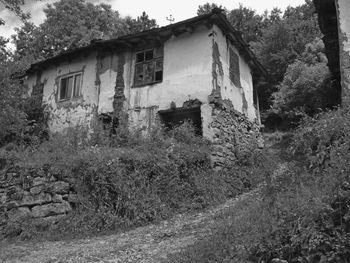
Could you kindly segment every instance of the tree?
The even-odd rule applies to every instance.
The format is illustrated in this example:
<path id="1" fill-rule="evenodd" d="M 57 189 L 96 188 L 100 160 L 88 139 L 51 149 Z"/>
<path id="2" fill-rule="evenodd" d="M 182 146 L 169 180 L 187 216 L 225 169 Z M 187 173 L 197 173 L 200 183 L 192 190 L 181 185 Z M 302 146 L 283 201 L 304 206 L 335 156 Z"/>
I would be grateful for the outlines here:
<path id="1" fill-rule="evenodd" d="M 28 13 L 24 13 L 21 8 L 21 5 L 24 5 L 24 0 L 0 0 L 0 3 L 6 8 L 12 12 L 24 22 L 26 22 L 29 17 L 30 19 L 30 15 Z M 0 19 L 0 25 L 6 24 L 5 23 L 5 22 L 1 17 Z"/>
<path id="2" fill-rule="evenodd" d="M 37 28 L 32 24 L 27 23 L 17 30 L 17 34 L 14 38 L 18 55 L 22 55 L 26 53 L 30 50 L 35 59 L 46 58 L 50 57 L 61 52 L 87 45 L 94 39 L 103 39 L 116 38 L 129 32 L 125 20 L 121 19 L 117 11 L 112 10 L 110 5 L 103 4 L 95 5 L 88 3 L 84 0 L 61 0 L 48 6 L 44 11 L 46 18 L 42 24 Z"/>
<path id="3" fill-rule="evenodd" d="M 242 33 L 243 37 L 248 43 L 252 41 L 257 41 L 261 37 L 261 33 L 263 17 L 259 15 L 253 10 L 250 8 L 246 8 L 240 3 L 239 8 L 229 11 L 224 7 L 220 5 L 220 6 L 214 3 L 206 3 L 206 4 L 198 6 L 197 15 L 201 15 L 210 13 L 214 8 L 218 8 L 223 10 L 223 12 L 226 16 L 230 23 L 234 28 Z"/>
<path id="4" fill-rule="evenodd" d="M 313 41 L 316 37 L 320 37 L 321 35 L 314 12 L 314 7 L 312 2 L 308 1 L 304 4 L 297 7 L 288 7 L 282 17 L 279 9 L 273 10 L 269 16 L 265 17 L 263 22 L 266 26 L 262 30 L 262 37 L 256 42 L 252 43 L 252 49 L 269 73 L 273 81 L 264 85 L 260 89 L 260 101 L 263 109 L 268 109 L 271 104 L 271 95 L 278 90 L 278 84 L 283 81 L 287 69 L 304 51 L 305 45 Z"/>
<path id="5" fill-rule="evenodd" d="M 197 14 L 198 16 L 201 15 L 207 14 L 211 13 L 214 8 L 216 8 L 223 9 L 226 13 L 227 11 L 228 10 L 221 5 L 219 7 L 217 4 L 213 3 L 208 3 L 207 1 L 207 3 L 203 5 L 199 5 L 197 10 Z"/>
<path id="6" fill-rule="evenodd" d="M 20 65 L 16 64 L 8 53 L 0 51 L 0 124 L 0 146 L 6 143 L 11 141 L 15 138 L 19 137 L 23 134 L 25 127 L 27 121 L 25 112 L 21 108 L 23 100 L 21 99 L 26 91 L 20 83 L 18 79 L 14 79 L 10 76 L 17 71 Z M 6 44 L 2 40 L 0 44 L 2 46 Z"/>
<path id="7" fill-rule="evenodd" d="M 246 8 L 240 3 L 239 8 L 231 10 L 227 15 L 229 21 L 234 28 L 242 33 L 245 41 L 249 43 L 253 41 L 254 42 L 258 41 L 262 37 L 263 21 L 263 17 L 259 15 L 253 10 L 250 8 Z"/>
<path id="8" fill-rule="evenodd" d="M 128 26 L 129 33 L 135 33 L 147 30 L 158 27 L 157 23 L 155 19 L 150 19 L 146 12 L 143 12 L 142 15 L 137 17 L 136 19 L 129 17 L 126 18 L 126 23 Z"/>
<path id="9" fill-rule="evenodd" d="M 331 81 L 331 74 L 327 66 L 327 59 L 324 53 L 324 45 L 321 39 L 317 38 L 314 41 L 306 45 L 304 52 L 287 68 L 283 81 L 278 87 L 279 90 L 273 94 L 274 100 L 273 108 L 280 114 L 293 116 L 300 111 L 302 111 L 309 115 L 313 115 L 323 109 L 329 108 L 337 105 L 338 101 L 337 95 Z"/>

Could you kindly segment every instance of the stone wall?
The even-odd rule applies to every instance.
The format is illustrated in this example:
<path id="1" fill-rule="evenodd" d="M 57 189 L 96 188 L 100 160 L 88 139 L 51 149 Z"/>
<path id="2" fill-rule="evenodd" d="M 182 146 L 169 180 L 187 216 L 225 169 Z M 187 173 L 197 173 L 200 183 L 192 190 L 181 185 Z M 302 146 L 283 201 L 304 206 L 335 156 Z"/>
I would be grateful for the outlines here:
<path id="1" fill-rule="evenodd" d="M 6 231 L 6 224 L 13 222 L 20 221 L 24 219 L 43 220 L 50 221 L 54 223 L 67 214 L 77 202 L 77 196 L 73 191 L 69 183 L 63 180 L 56 175 L 52 174 L 48 174 L 41 170 L 37 171 L 25 171 L 13 168 L 9 170 L 0 172 L 0 233 Z"/>
<path id="2" fill-rule="evenodd" d="M 254 122 L 249 121 L 245 115 L 235 110 L 231 102 L 227 100 L 224 100 L 219 103 L 213 104 L 212 117 L 212 121 L 209 126 L 211 130 L 213 147 L 212 154 L 212 166 L 215 168 L 220 168 L 238 163 L 243 163 L 247 161 L 255 149 L 264 147 L 258 124 Z"/>

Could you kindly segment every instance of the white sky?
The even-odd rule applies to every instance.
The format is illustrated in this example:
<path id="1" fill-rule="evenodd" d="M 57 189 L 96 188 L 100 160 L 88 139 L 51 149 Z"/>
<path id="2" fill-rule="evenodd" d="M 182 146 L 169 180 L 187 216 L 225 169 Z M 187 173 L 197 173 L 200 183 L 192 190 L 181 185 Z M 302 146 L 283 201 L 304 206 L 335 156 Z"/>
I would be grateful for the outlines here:
<path id="1" fill-rule="evenodd" d="M 87 0 L 90 2 L 97 3 L 104 2 L 109 4 L 123 16 L 129 15 L 133 17 L 137 17 L 144 11 L 152 18 L 156 19 L 158 24 L 161 26 L 168 24 L 167 18 L 170 14 L 174 17 L 176 22 L 195 16 L 199 5 L 202 5 L 208 2 L 214 2 L 230 10 L 238 7 L 241 2 L 246 7 L 250 7 L 261 14 L 266 10 L 271 10 L 275 7 L 277 7 L 284 11 L 286 7 L 290 5 L 294 7 L 303 4 L 305 0 L 215 0 L 211 1 L 205 0 L 127 0 Z M 0 36 L 9 37 L 15 33 L 14 27 L 18 27 L 22 24 L 14 15 L 10 13 L 0 3 L 0 17 L 5 20 L 6 24 L 5 26 L 0 26 Z M 56 0 L 43 0 L 39 1 L 31 0 L 26 0 L 26 4 L 25 9 L 31 13 L 33 22 L 38 25 L 43 21 L 45 17 L 43 11 L 42 11 L 46 4 L 54 2 Z"/>

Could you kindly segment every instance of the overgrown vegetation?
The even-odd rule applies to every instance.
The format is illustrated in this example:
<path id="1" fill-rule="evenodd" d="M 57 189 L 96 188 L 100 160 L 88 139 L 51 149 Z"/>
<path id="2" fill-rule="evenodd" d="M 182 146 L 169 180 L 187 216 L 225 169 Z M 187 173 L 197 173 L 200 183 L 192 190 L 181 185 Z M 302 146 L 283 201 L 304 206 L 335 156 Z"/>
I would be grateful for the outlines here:
<path id="1" fill-rule="evenodd" d="M 349 262 L 350 254 L 350 213 L 349 209 L 350 199 L 349 177 L 350 173 L 349 151 L 350 147 L 350 109 L 340 109 L 335 111 L 325 112 L 314 118 L 306 118 L 296 132 L 289 147 L 289 153 L 294 160 L 287 165 L 285 169 L 267 177 L 264 186 L 260 195 L 253 195 L 243 201 L 231 212 L 218 219 L 220 225 L 216 234 L 208 240 L 201 242 L 184 252 L 173 257 L 170 262 L 205 262 L 233 260 L 229 262 L 259 262 L 263 260 L 267 262 L 274 258 L 284 259 L 290 262 Z"/>
<path id="2" fill-rule="evenodd" d="M 259 83 L 261 106 L 267 111 L 265 121 L 273 124 L 284 118 L 297 123 L 304 118 L 291 141 L 287 156 L 288 165 L 274 173 L 275 166 L 270 155 L 252 152 L 245 163 L 235 163 L 218 173 L 210 168 L 209 154 L 210 143 L 195 136 L 188 125 L 182 126 L 167 134 L 158 128 L 147 139 L 120 129 L 116 138 L 108 139 L 100 132 L 90 135 L 75 131 L 70 132 L 68 136 L 56 135 L 49 139 L 45 130 L 44 110 L 31 99 L 24 99 L 27 91 L 13 75 L 17 72 L 23 72 L 31 62 L 87 44 L 94 38 L 108 38 L 155 27 L 156 22 L 144 13 L 136 19 L 129 18 L 123 19 L 108 5 L 95 6 L 82 0 L 62 0 L 45 9 L 46 19 L 39 27 L 26 22 L 12 39 L 17 48 L 13 54 L 5 47 L 9 40 L 0 37 L 0 133 L 1 164 L 19 166 L 23 169 L 38 171 L 64 178 L 71 183 L 78 194 L 78 201 L 75 211 L 57 225 L 49 225 L 44 223 L 17 222 L 15 227 L 21 229 L 23 238 L 31 238 L 46 235 L 57 238 L 62 236 L 90 234 L 133 227 L 166 218 L 175 213 L 205 208 L 255 187 L 265 178 L 265 182 L 260 195 L 252 195 L 239 203 L 234 212 L 225 214 L 218 218 L 218 228 L 215 235 L 172 257 L 170 262 L 221 262 L 268 261 L 274 258 L 282 258 L 292 262 L 349 262 L 350 254 L 350 186 L 349 182 L 350 166 L 350 109 L 340 109 L 317 115 L 320 109 L 330 108 L 338 104 L 339 96 L 333 92 L 336 88 L 328 71 L 312 2 L 308 0 L 305 4 L 295 8 L 290 7 L 283 13 L 278 8 L 259 16 L 254 10 L 241 6 L 237 9 L 225 11 L 231 24 L 244 33 L 243 37 L 249 42 L 274 79 Z M 29 17 L 20 10 L 21 1 L 13 1 L 9 8 L 25 21 Z M 209 12 L 215 5 L 206 4 L 198 8 L 198 14 Z M 8 0 L 0 0 L 1 3 L 10 4 Z M 74 8 L 81 11 L 71 13 Z M 0 17 L 0 25 L 5 22 Z M 76 18 L 80 27 L 76 27 Z"/>
<path id="3" fill-rule="evenodd" d="M 73 213 L 69 215 L 57 225 L 43 227 L 43 224 L 34 223 L 32 224 L 15 222 L 17 228 L 21 228 L 21 238 L 31 238 L 43 236 L 51 238 L 56 238 L 64 236 L 78 236 L 125 229 L 160 220 L 171 216 L 175 213 L 207 208 L 252 188 L 259 182 L 258 176 L 254 177 L 258 167 L 252 168 L 252 163 L 236 163 L 222 171 L 216 172 L 210 167 L 210 143 L 204 139 L 196 136 L 193 126 L 186 122 L 171 131 L 166 133 L 159 129 L 155 129 L 148 138 L 135 134 L 123 134 L 123 141 L 119 138 L 107 139 L 102 140 L 103 136 L 97 131 L 89 137 L 84 130 L 72 130 L 66 135 L 55 135 L 50 139 L 38 145 L 28 145 L 5 149 L 1 153 L 1 157 L 7 160 L 8 166 L 17 166 L 23 170 L 55 177 L 70 182 L 78 196 L 78 201 Z M 251 153 L 251 162 L 260 163 L 259 153 Z"/>

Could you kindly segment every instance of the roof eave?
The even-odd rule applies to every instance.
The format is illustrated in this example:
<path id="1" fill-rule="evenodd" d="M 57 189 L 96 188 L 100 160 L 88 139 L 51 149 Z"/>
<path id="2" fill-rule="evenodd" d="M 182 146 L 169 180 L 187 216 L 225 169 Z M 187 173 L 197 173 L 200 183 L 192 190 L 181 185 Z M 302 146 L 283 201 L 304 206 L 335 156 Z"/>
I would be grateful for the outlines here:
<path id="1" fill-rule="evenodd" d="M 214 24 L 217 24 L 221 29 L 225 29 L 237 43 L 240 49 L 248 60 L 251 66 L 263 76 L 268 77 L 268 73 L 267 72 L 251 50 L 248 45 L 243 39 L 240 32 L 234 29 L 220 10 L 214 9 L 212 13 L 199 16 L 162 27 L 149 30 L 130 35 L 126 35 L 115 39 L 103 40 L 97 40 L 91 41 L 90 45 L 78 48 L 70 51 L 64 52 L 53 57 L 33 64 L 31 66 L 26 73 L 30 74 L 45 67 L 66 59 L 76 54 L 83 52 L 94 50 L 105 49 L 105 47 L 119 47 L 127 49 L 134 45 L 138 39 L 155 39 L 159 38 L 159 41 L 163 41 L 173 34 L 177 35 L 187 32 L 191 32 L 195 26 L 201 23 L 207 23 L 207 26 Z"/>

